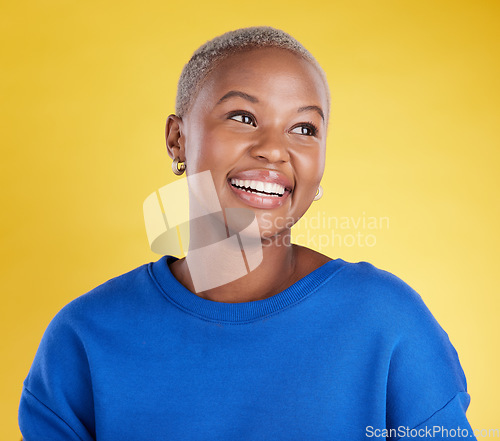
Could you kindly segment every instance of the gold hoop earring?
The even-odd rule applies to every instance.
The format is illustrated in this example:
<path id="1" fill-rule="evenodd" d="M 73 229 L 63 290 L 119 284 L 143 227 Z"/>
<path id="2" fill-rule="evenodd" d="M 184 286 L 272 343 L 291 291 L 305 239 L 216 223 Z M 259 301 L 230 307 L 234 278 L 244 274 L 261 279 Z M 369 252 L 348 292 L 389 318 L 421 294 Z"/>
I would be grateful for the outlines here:
<path id="1" fill-rule="evenodd" d="M 172 170 L 174 174 L 178 175 L 182 175 L 186 169 L 186 165 L 185 162 L 180 161 L 179 158 L 175 158 L 173 162 L 172 163 Z"/>
<path id="2" fill-rule="evenodd" d="M 317 190 L 316 196 L 314 197 L 314 201 L 317 201 L 322 197 L 323 193 L 323 189 L 321 185 L 320 184 Z"/>

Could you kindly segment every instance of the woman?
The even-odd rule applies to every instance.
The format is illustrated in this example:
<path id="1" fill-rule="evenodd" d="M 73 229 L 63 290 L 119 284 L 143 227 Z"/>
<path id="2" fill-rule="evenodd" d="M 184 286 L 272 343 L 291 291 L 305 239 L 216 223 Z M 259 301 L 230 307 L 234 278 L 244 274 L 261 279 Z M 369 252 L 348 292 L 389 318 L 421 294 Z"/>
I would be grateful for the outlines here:
<path id="1" fill-rule="evenodd" d="M 469 401 L 465 378 L 456 353 L 447 336 L 415 292 L 401 280 L 364 262 L 353 264 L 290 243 L 290 228 L 320 195 L 330 103 L 327 79 L 315 59 L 292 36 L 269 27 L 239 29 L 211 40 L 197 50 L 185 68 L 179 81 L 176 112 L 167 119 L 166 142 L 176 175 L 186 171 L 190 184 L 191 241 L 184 260 L 168 255 L 107 282 L 67 305 L 52 321 L 43 338 L 23 390 L 18 416 L 25 440 L 301 440 L 362 439 L 373 437 L 447 438 L 452 430 L 473 435 L 465 415 Z"/>

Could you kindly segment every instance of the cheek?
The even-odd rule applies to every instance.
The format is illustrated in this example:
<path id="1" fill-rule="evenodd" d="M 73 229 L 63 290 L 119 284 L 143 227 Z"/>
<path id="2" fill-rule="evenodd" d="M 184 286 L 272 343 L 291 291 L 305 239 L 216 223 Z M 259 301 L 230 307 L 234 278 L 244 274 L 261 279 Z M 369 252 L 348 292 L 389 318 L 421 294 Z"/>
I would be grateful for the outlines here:
<path id="1" fill-rule="evenodd" d="M 191 170 L 201 171 L 209 169 L 215 173 L 219 171 L 227 173 L 240 156 L 245 147 L 242 138 L 216 127 L 209 130 L 207 129 L 196 131 L 190 139 L 189 144 L 186 149 L 186 159 L 191 165 Z"/>
<path id="2" fill-rule="evenodd" d="M 295 166 L 299 182 L 304 184 L 304 186 L 314 185 L 314 186 L 318 185 L 321 180 L 324 171 L 325 163 L 325 157 L 324 152 L 325 151 L 318 147 L 317 148 L 301 149 L 297 150 L 294 156 Z"/>

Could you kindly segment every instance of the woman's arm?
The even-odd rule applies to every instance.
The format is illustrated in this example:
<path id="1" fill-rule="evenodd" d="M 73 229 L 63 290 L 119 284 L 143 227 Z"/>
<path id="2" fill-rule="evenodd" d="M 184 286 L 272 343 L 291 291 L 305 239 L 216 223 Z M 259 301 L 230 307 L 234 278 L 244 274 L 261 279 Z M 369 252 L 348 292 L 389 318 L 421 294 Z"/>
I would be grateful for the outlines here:
<path id="1" fill-rule="evenodd" d="M 52 320 L 44 334 L 28 376 L 25 381 L 19 408 L 19 423 L 24 441 L 93 441 L 95 437 L 92 386 L 89 367 L 84 345 L 81 338 L 72 325 L 71 308 L 66 307 Z"/>

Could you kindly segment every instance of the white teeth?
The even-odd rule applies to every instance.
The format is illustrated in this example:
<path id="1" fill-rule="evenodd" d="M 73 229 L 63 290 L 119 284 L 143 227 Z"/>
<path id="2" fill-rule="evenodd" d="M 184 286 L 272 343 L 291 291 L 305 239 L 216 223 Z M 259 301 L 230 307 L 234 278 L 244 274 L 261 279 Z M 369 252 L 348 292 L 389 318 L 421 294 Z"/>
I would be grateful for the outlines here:
<path id="1" fill-rule="evenodd" d="M 257 182 L 255 186 L 255 189 L 259 191 L 266 191 L 265 188 L 266 187 L 264 183 L 262 182 Z"/>
<path id="2" fill-rule="evenodd" d="M 282 185 L 275 183 L 271 183 L 263 181 L 250 180 L 246 180 L 236 179 L 232 178 L 230 182 L 233 185 L 244 188 L 249 188 L 258 192 L 272 193 L 280 195 L 284 195 L 285 189 Z"/>
<path id="3" fill-rule="evenodd" d="M 275 193 L 274 188 L 274 184 L 270 183 L 263 183 L 263 191 L 267 192 L 268 193 Z"/>

